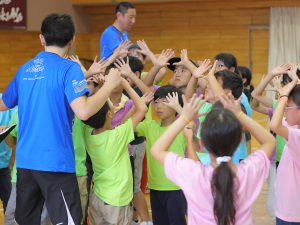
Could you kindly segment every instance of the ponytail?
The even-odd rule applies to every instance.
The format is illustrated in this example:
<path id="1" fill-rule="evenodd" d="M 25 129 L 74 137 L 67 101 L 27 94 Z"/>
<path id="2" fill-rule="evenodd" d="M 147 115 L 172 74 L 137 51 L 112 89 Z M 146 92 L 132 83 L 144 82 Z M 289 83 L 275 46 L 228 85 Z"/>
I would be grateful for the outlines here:
<path id="1" fill-rule="evenodd" d="M 212 194 L 214 199 L 214 204 L 213 209 L 215 218 L 217 222 L 217 225 L 228 225 L 235 224 L 235 219 L 236 211 L 234 203 L 234 178 L 235 176 L 233 172 L 230 168 L 227 162 L 223 162 L 215 169 L 213 175 L 211 183 Z"/>

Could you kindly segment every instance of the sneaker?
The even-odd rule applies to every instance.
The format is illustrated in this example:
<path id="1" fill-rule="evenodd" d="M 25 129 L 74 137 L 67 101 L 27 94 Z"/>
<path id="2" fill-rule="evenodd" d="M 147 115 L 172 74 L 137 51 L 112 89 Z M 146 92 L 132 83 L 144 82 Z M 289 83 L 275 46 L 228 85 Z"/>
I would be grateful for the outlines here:
<path id="1" fill-rule="evenodd" d="M 138 220 L 139 221 L 132 220 L 131 223 L 131 225 L 140 225 L 140 221 Z"/>
<path id="2" fill-rule="evenodd" d="M 141 225 L 153 225 L 153 222 L 151 221 L 143 221 L 143 222 L 139 224 Z"/>

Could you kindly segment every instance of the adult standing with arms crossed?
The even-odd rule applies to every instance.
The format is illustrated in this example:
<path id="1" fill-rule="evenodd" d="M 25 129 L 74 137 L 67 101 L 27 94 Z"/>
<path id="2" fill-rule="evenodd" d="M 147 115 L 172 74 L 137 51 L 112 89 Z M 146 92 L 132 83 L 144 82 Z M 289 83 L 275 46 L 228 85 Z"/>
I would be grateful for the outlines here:
<path id="1" fill-rule="evenodd" d="M 86 120 L 97 112 L 107 100 L 111 92 L 121 81 L 120 73 L 116 70 L 112 69 L 106 78 L 106 82 L 96 94 L 88 98 L 88 87 L 83 73 L 77 63 L 63 58 L 75 39 L 75 27 L 70 15 L 53 13 L 47 16 L 42 22 L 40 40 L 44 50 L 38 53 L 35 57 L 20 67 L 12 81 L 8 86 L 0 99 L 0 111 L 5 111 L 18 105 L 19 113 L 19 138 L 16 152 L 17 174 L 17 197 L 15 218 L 18 225 L 39 225 L 42 208 L 45 201 L 52 224 L 80 225 L 82 216 L 81 207 L 77 181 L 75 171 L 75 161 L 72 137 L 72 122 L 75 113 L 80 120 Z"/>
<path id="2" fill-rule="evenodd" d="M 114 23 L 105 29 L 101 36 L 100 43 L 100 58 L 102 59 L 103 57 L 108 58 L 112 55 L 115 49 L 119 46 L 122 41 L 129 41 L 130 39 L 128 34 L 127 31 L 131 29 L 135 23 L 136 19 L 136 10 L 133 4 L 132 4 L 128 2 L 120 2 L 116 7 L 115 11 L 116 15 L 116 19 L 115 19 Z"/>

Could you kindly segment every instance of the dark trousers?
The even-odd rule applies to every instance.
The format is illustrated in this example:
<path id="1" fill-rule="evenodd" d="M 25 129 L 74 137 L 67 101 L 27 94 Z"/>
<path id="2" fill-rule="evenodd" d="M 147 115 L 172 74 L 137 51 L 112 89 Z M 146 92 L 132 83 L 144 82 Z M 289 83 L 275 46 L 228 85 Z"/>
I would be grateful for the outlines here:
<path id="1" fill-rule="evenodd" d="M 82 218 L 82 212 L 77 178 L 75 173 L 47 172 L 32 170 L 17 168 L 17 184 L 16 182 L 17 191 L 15 219 L 19 225 L 40 225 L 41 215 L 44 202 L 46 205 L 52 224 L 71 224 L 80 225 Z"/>
<path id="2" fill-rule="evenodd" d="M 7 168 L 1 168 L 0 171 L 0 198 L 2 202 L 4 210 L 4 214 L 5 213 L 7 204 L 11 193 L 12 186 L 11 181 L 10 170 L 7 166 Z"/>
<path id="3" fill-rule="evenodd" d="M 152 212 L 153 224 L 158 225 L 186 225 L 186 218 L 185 220 L 186 208 L 187 206 L 185 197 L 182 191 L 181 190 L 171 191 L 160 191 L 150 189 L 150 199 Z"/>
<path id="4" fill-rule="evenodd" d="M 276 217 L 276 225 L 300 225 L 300 222 L 287 222 L 280 219 Z"/>

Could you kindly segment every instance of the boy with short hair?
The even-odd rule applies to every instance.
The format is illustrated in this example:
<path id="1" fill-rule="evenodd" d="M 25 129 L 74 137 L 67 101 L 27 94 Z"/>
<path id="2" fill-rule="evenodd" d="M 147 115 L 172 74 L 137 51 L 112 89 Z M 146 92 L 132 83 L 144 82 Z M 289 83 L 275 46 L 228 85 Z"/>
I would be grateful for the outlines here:
<path id="1" fill-rule="evenodd" d="M 152 212 L 153 224 L 158 225 L 182 225 L 186 224 L 185 217 L 185 213 L 186 209 L 184 196 L 180 188 L 166 178 L 163 167 L 153 157 L 150 153 L 151 146 L 168 127 L 175 121 L 177 112 L 172 108 L 168 106 L 167 97 L 173 93 L 177 93 L 180 105 L 182 106 L 182 92 L 173 86 L 169 85 L 158 88 L 154 95 L 154 109 L 157 116 L 161 121 L 150 120 L 141 122 L 136 128 L 138 135 L 146 137 L 146 148 L 148 172 L 148 180 L 149 178 L 148 186 L 150 190 L 150 197 Z M 183 133 L 180 133 L 172 144 L 169 150 L 183 156 L 186 148 L 186 142 Z"/>
<path id="2" fill-rule="evenodd" d="M 132 172 L 129 158 L 127 145 L 134 139 L 134 130 L 137 125 L 143 118 L 148 108 L 131 87 L 127 81 L 123 79 L 122 84 L 123 88 L 127 91 L 135 105 L 136 109 L 135 113 L 124 124 L 117 126 L 113 130 L 111 122 L 114 117 L 114 111 L 111 104 L 107 102 L 98 112 L 87 120 L 82 122 L 90 126 L 85 132 L 86 147 L 92 161 L 94 173 L 93 180 L 94 184 L 93 189 L 90 195 L 90 219 L 91 225 L 98 224 L 118 224 L 122 225 L 131 223 L 132 216 L 131 207 L 131 201 L 133 197 L 133 190 L 132 192 L 133 183 Z"/>

